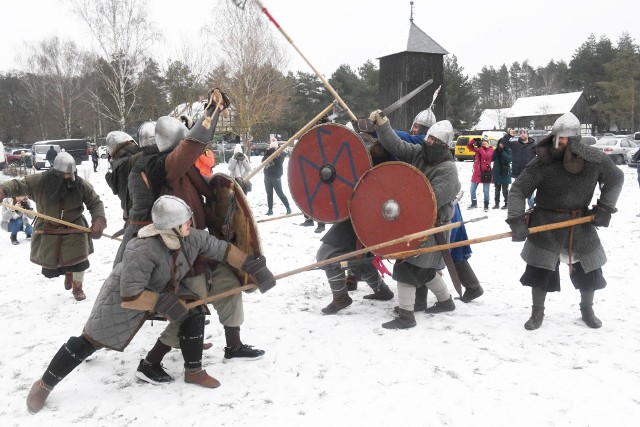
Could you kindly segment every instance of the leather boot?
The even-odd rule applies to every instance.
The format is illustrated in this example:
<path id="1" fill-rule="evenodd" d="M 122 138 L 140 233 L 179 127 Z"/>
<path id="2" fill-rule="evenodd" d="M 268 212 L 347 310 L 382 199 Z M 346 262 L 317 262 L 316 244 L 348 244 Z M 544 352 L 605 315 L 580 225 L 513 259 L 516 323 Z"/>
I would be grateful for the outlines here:
<path id="1" fill-rule="evenodd" d="M 591 328 L 599 328 L 602 326 L 602 322 L 595 316 L 593 308 L 593 303 L 595 291 L 586 291 L 580 290 L 581 296 L 580 309 L 582 314 L 582 318 L 585 323 Z"/>
<path id="2" fill-rule="evenodd" d="M 74 297 L 77 301 L 81 301 L 86 299 L 86 296 L 82 288 L 82 282 L 78 281 L 72 280 L 72 293 Z"/>
<path id="3" fill-rule="evenodd" d="M 345 294 L 333 295 L 333 301 L 327 306 L 321 310 L 325 314 L 334 314 L 352 304 L 352 300 L 348 293 L 343 293 Z"/>
<path id="4" fill-rule="evenodd" d="M 474 271 L 470 265 L 467 259 L 463 259 L 462 261 L 455 263 L 456 270 L 462 285 L 465 289 L 464 293 L 460 299 L 463 302 L 467 303 L 483 295 L 484 291 Z"/>
<path id="5" fill-rule="evenodd" d="M 72 288 L 73 273 L 71 272 L 66 272 L 65 275 L 64 284 L 65 290 L 71 290 Z"/>
<path id="6" fill-rule="evenodd" d="M 544 314 L 544 307 L 532 306 L 532 311 L 531 316 L 528 321 L 524 324 L 525 330 L 535 330 L 539 328 L 543 322 Z"/>
<path id="7" fill-rule="evenodd" d="M 602 327 L 602 322 L 595 316 L 594 312 L 593 307 L 581 307 L 582 320 L 586 323 L 588 327 L 596 329 Z"/>
<path id="8" fill-rule="evenodd" d="M 375 289 L 373 294 L 366 295 L 362 298 L 366 299 L 382 301 L 388 301 L 394 298 L 394 294 L 386 284 L 383 282 Z"/>
<path id="9" fill-rule="evenodd" d="M 28 410 L 32 415 L 38 412 L 44 407 L 46 400 L 52 389 L 47 387 L 43 382 L 42 379 L 38 379 L 32 386 L 26 401 Z"/>
<path id="10" fill-rule="evenodd" d="M 219 381 L 213 377 L 209 376 L 205 369 L 201 369 L 194 372 L 185 371 L 184 381 L 186 383 L 199 385 L 208 388 L 216 388 L 221 385 Z"/>
<path id="11" fill-rule="evenodd" d="M 382 324 L 382 327 L 386 329 L 406 329 L 411 328 L 416 326 L 416 322 L 414 312 L 407 310 L 402 309 L 398 308 L 398 316 L 391 321 Z"/>
<path id="12" fill-rule="evenodd" d="M 484 203 L 484 212 L 488 212 L 489 208 L 489 203 L 490 202 L 486 201 Z"/>
<path id="13" fill-rule="evenodd" d="M 477 200 L 472 200 L 472 201 L 471 205 L 466 208 L 468 209 L 473 209 L 477 207 Z"/>
<path id="14" fill-rule="evenodd" d="M 455 305 L 452 297 L 450 295 L 448 300 L 442 301 L 438 301 L 432 306 L 426 309 L 425 308 L 425 312 L 431 314 L 435 314 L 444 312 L 455 311 Z"/>

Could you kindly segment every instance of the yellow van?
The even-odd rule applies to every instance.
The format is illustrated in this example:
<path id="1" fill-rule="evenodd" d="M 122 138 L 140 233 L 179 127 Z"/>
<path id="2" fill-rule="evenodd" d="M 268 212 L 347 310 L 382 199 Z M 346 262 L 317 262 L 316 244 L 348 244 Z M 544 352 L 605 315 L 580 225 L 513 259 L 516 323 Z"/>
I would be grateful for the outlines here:
<path id="1" fill-rule="evenodd" d="M 459 136 L 456 142 L 454 155 L 455 159 L 459 161 L 470 160 L 474 160 L 475 156 L 475 152 L 472 151 L 467 148 L 467 145 L 471 139 L 474 144 L 481 141 L 483 136 L 481 135 L 463 135 Z M 495 148 L 497 145 L 497 140 L 490 136 L 489 139 L 491 145 Z"/>

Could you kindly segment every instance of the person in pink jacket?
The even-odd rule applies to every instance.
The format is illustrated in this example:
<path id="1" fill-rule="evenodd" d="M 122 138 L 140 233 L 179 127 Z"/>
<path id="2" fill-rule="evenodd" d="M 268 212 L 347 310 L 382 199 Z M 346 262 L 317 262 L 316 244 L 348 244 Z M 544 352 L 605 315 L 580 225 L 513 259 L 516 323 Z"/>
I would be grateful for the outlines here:
<path id="1" fill-rule="evenodd" d="M 488 211 L 489 207 L 489 199 L 490 185 L 492 181 L 492 158 L 494 150 L 489 141 L 488 137 L 484 136 L 481 141 L 476 138 L 469 141 L 467 148 L 471 151 L 476 153 L 474 160 L 473 171 L 470 188 L 471 200 L 471 204 L 467 209 L 472 209 L 477 207 L 477 203 L 476 194 L 478 185 L 482 182 L 484 197 L 484 212 Z"/>

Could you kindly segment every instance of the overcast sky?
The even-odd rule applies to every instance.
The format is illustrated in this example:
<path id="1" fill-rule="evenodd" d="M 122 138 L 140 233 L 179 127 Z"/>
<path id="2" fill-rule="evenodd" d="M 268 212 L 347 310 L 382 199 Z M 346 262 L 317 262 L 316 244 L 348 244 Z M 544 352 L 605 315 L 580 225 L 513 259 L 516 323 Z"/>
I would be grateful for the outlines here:
<path id="1" fill-rule="evenodd" d="M 544 66 L 550 59 L 570 61 L 572 55 L 591 33 L 606 35 L 615 43 L 625 30 L 638 42 L 640 38 L 640 26 L 631 13 L 632 2 L 628 0 L 611 0 L 594 4 L 582 1 L 539 0 L 533 3 L 516 2 L 512 0 L 456 1 L 438 1 L 414 0 L 414 22 L 451 54 L 455 54 L 467 73 L 473 76 L 484 65 L 498 66 L 528 59 L 532 66 Z M 326 75 L 330 75 L 340 64 L 349 64 L 355 69 L 367 60 L 406 50 L 410 11 L 409 0 L 263 0 L 266 7 L 313 65 Z M 32 0 L 28 2 L 5 0 L 2 4 L 2 24 L 0 28 L 0 73 L 19 67 L 15 57 L 24 42 L 33 42 L 56 35 L 64 39 L 70 38 L 89 48 L 90 38 L 83 24 L 73 15 L 65 2 L 58 0 Z M 165 35 L 165 44 L 156 48 L 155 55 L 163 64 L 174 48 L 175 40 L 198 38 L 198 30 L 211 18 L 209 11 L 218 0 L 192 0 L 182 3 L 165 0 L 149 0 L 150 16 Z M 300 58 L 293 48 L 289 48 L 289 69 L 313 72 Z"/>

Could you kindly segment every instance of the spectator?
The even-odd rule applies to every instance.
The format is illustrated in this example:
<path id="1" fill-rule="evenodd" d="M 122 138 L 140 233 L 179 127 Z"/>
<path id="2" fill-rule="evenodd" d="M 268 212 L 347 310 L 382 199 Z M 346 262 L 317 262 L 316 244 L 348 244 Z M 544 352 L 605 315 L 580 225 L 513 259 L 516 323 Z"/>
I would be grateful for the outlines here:
<path id="1" fill-rule="evenodd" d="M 284 153 L 280 153 L 275 159 L 264 168 L 264 177 L 265 187 L 267 195 L 268 211 L 265 215 L 273 215 L 273 192 L 274 190 L 282 202 L 286 209 L 286 214 L 291 214 L 291 211 L 287 197 L 284 194 L 282 190 L 281 178 L 283 174 Z M 262 159 L 262 163 L 278 149 L 278 144 L 276 138 L 272 137 L 269 147 Z"/>
<path id="2" fill-rule="evenodd" d="M 492 157 L 493 163 L 493 179 L 495 190 L 495 204 L 492 209 L 499 209 L 500 194 L 501 192 L 504 200 L 504 202 L 502 209 L 507 209 L 507 201 L 509 185 L 511 184 L 511 178 L 510 169 L 512 156 L 511 151 L 508 147 L 505 147 L 503 142 L 501 139 L 497 145 Z"/>
<path id="3" fill-rule="evenodd" d="M 241 144 L 236 144 L 233 156 L 229 160 L 228 167 L 231 177 L 235 179 L 242 188 L 246 195 L 252 188 L 250 181 L 245 182 L 244 178 L 251 170 L 248 158 L 243 152 Z"/>
<path id="4" fill-rule="evenodd" d="M 640 148 L 639 151 L 638 149 L 634 155 L 633 154 L 632 161 L 634 163 L 636 163 L 640 161 Z M 637 168 L 637 177 L 639 185 L 640 185 L 640 166 L 638 167 Z M 639 212 L 636 216 L 636 217 L 640 217 L 640 213 Z"/>
<path id="5" fill-rule="evenodd" d="M 50 146 L 49 150 L 47 151 L 46 158 L 50 165 L 50 167 L 53 167 L 53 163 L 58 153 L 57 152 L 54 147 L 55 146 Z"/>
<path id="6" fill-rule="evenodd" d="M 484 136 L 481 141 L 476 138 L 469 141 L 467 148 L 476 154 L 474 160 L 473 171 L 470 188 L 471 198 L 471 204 L 467 209 L 472 209 L 477 207 L 477 202 L 476 195 L 478 184 L 482 183 L 483 187 L 484 201 L 484 212 L 488 211 L 489 205 L 489 197 L 490 185 L 492 180 L 491 167 L 491 162 L 494 150 L 489 141 L 488 136 Z"/>
<path id="7" fill-rule="evenodd" d="M 31 239 L 32 231 L 32 227 L 29 220 L 34 218 L 34 215 L 29 215 L 17 210 L 15 210 L 2 206 L 1 227 L 3 230 L 11 233 L 10 238 L 13 245 L 19 244 L 17 237 L 17 233 L 21 231 L 25 232 L 27 239 Z M 29 200 L 27 196 L 19 196 L 5 199 L 4 203 L 9 204 L 26 209 L 32 210 Z"/>
<path id="8" fill-rule="evenodd" d="M 94 172 L 97 172 L 98 167 L 99 163 L 99 157 L 96 146 L 95 148 L 94 146 L 91 152 L 91 156 L 93 164 Z"/>
<path id="9" fill-rule="evenodd" d="M 306 215 L 304 215 L 305 221 L 302 223 L 298 225 L 303 226 L 313 226 L 314 224 L 314 220 L 310 217 Z M 318 221 L 316 229 L 313 231 L 316 233 L 321 233 L 325 231 L 325 223 L 319 222 Z"/>
<path id="10" fill-rule="evenodd" d="M 517 141 L 510 141 L 510 139 L 516 135 L 516 130 L 510 129 L 507 135 L 500 140 L 504 146 L 510 148 L 512 154 L 511 175 L 514 181 L 518 177 L 528 164 L 536 155 L 534 141 L 528 135 L 528 131 L 524 129 L 520 131 L 520 135 Z M 532 209 L 534 202 L 534 193 L 527 200 L 528 207 Z"/>

